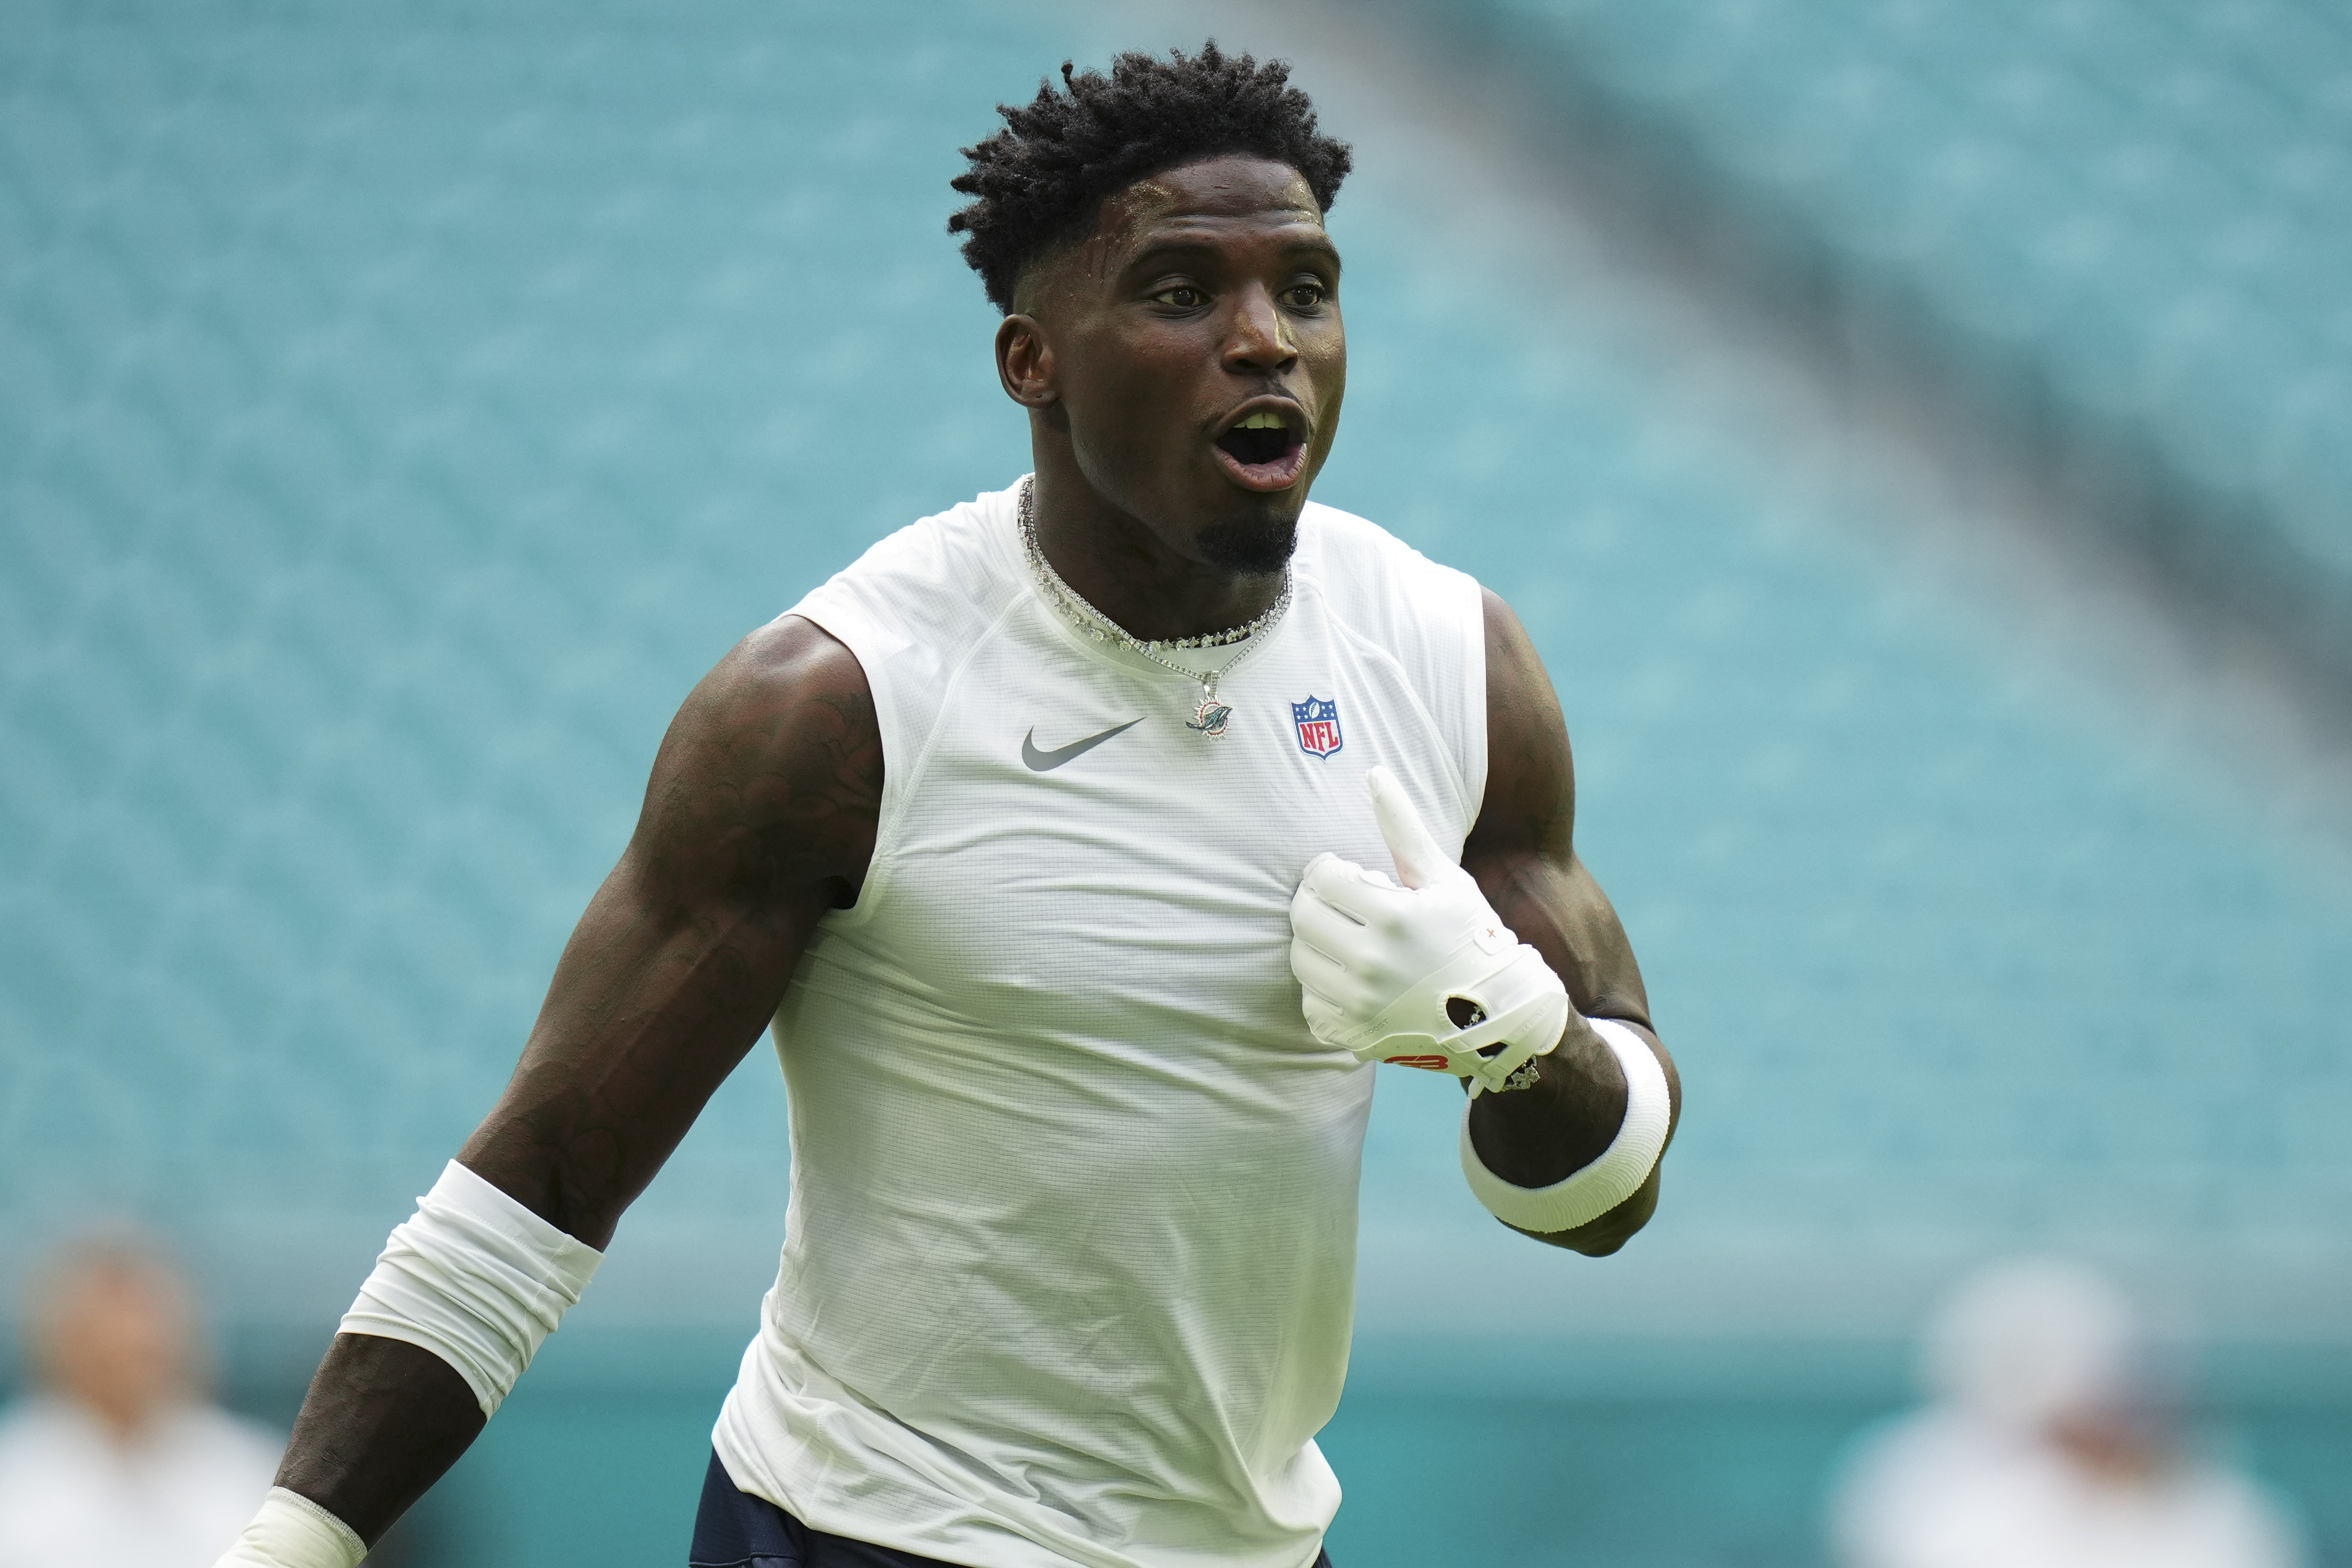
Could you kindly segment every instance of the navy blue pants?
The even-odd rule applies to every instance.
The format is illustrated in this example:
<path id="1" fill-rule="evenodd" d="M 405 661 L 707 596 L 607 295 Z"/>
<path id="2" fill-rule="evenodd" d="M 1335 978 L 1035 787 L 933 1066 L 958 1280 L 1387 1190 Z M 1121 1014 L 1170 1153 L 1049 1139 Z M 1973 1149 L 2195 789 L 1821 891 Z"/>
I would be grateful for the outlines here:
<path id="1" fill-rule="evenodd" d="M 688 1558 L 688 1568 L 952 1568 L 938 1561 L 814 1531 L 773 1504 L 737 1490 L 715 1454 L 707 1472 Z M 1331 1568 L 1328 1554 L 1319 1555 L 1313 1568 Z"/>

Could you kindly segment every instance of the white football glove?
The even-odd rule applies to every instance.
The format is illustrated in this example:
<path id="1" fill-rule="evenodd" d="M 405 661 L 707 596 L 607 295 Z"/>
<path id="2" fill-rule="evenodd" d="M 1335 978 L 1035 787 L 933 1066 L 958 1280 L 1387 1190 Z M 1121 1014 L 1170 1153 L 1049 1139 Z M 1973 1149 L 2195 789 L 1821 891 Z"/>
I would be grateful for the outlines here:
<path id="1" fill-rule="evenodd" d="M 1377 765 L 1367 774 L 1375 816 L 1404 884 L 1326 852 L 1309 863 L 1291 904 L 1291 967 L 1303 989 L 1303 1011 L 1315 1038 L 1367 1061 L 1381 1061 L 1473 1078 L 1488 1092 L 1525 1086 L 1508 1082 L 1529 1060 L 1555 1049 L 1572 1011 L 1564 986 L 1538 954 L 1502 924 L 1469 873 L 1443 852 L 1392 773 Z M 1457 1027 L 1447 1008 L 1455 998 L 1469 1005 L 1470 1026 Z"/>

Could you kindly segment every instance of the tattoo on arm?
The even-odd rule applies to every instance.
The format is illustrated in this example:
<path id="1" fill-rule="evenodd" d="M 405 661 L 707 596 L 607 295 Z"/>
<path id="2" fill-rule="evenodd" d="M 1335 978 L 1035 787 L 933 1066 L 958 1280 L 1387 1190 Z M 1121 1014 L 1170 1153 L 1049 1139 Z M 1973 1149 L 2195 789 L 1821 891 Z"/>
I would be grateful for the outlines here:
<path id="1" fill-rule="evenodd" d="M 573 934 L 509 1091 L 459 1156 L 461 1161 L 582 1241 L 604 1246 L 623 1209 L 651 1180 L 704 1103 L 757 1038 L 780 1000 L 800 951 L 826 909 L 854 903 L 874 843 L 883 779 L 879 729 L 862 673 L 845 649 L 806 622 L 788 620 L 741 644 L 698 688 L 663 742 L 636 835 Z"/>

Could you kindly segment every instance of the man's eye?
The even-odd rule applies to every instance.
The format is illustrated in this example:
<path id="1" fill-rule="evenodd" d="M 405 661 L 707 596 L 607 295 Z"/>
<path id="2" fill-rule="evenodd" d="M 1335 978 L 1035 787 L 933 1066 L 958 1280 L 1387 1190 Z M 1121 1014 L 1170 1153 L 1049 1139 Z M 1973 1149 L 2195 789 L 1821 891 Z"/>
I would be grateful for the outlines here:
<path id="1" fill-rule="evenodd" d="M 1189 285 L 1180 285 L 1161 291 L 1154 297 L 1158 301 L 1183 309 L 1195 308 L 1206 303 L 1207 298 L 1202 290 Z"/>
<path id="2" fill-rule="evenodd" d="M 1318 282 L 1296 285 L 1285 291 L 1285 298 L 1293 308 L 1305 309 L 1316 308 L 1324 302 L 1326 296 L 1324 287 Z"/>

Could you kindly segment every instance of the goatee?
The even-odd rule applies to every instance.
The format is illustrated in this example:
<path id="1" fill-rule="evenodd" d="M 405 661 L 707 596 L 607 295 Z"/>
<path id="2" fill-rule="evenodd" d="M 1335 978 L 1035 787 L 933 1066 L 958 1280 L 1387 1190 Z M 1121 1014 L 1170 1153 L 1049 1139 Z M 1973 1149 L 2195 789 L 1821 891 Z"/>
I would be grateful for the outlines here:
<path id="1" fill-rule="evenodd" d="M 1261 519 L 1213 525 L 1197 537 L 1197 549 L 1211 566 L 1237 574 L 1264 575 L 1280 570 L 1290 560 L 1297 545 L 1297 530 L 1296 518 L 1286 519 Z"/>

